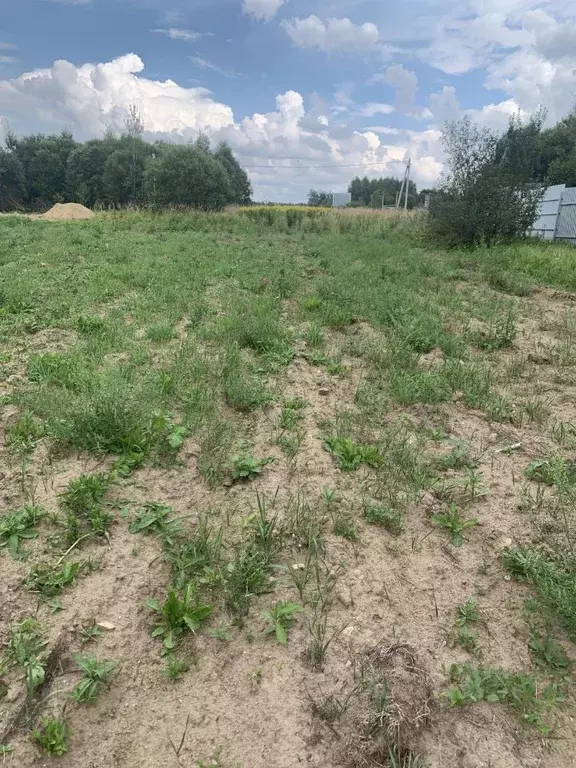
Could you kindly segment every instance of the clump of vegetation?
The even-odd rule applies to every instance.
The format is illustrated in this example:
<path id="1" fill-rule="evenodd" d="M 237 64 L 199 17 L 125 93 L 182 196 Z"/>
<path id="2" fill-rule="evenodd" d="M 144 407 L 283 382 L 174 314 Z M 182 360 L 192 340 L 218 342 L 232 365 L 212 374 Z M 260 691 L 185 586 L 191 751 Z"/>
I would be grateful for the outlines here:
<path id="1" fill-rule="evenodd" d="M 464 664 L 453 664 L 450 671 L 450 681 L 457 684 L 450 689 L 446 695 L 451 706 L 460 706 L 482 701 L 491 702 L 500 702 L 506 704 L 516 711 L 524 721 L 534 726 L 543 734 L 549 733 L 551 729 L 544 719 L 558 701 L 561 693 L 558 684 L 554 683 L 543 685 L 532 675 L 525 673 L 512 673 L 502 670 Z"/>
<path id="2" fill-rule="evenodd" d="M 99 661 L 95 656 L 83 656 L 77 655 L 74 658 L 78 668 L 83 674 L 81 679 L 72 691 L 72 697 L 79 703 L 93 704 L 97 699 L 103 687 L 107 686 L 109 680 L 116 666 L 116 662 L 112 661 Z"/>
<path id="3" fill-rule="evenodd" d="M 446 512 L 440 513 L 432 516 L 432 520 L 435 524 L 444 529 L 450 534 L 451 541 L 454 546 L 459 547 L 463 545 L 464 541 L 463 532 L 480 524 L 477 519 L 464 519 L 458 507 L 452 502 Z"/>
<path id="4" fill-rule="evenodd" d="M 249 455 L 244 454 L 235 456 L 232 458 L 233 468 L 232 476 L 234 480 L 248 480 L 252 479 L 260 474 L 265 466 L 269 465 L 275 461 L 275 457 L 268 457 L 261 459 L 257 459 Z"/>
<path id="5" fill-rule="evenodd" d="M 39 728 L 32 732 L 31 736 L 33 740 L 37 742 L 45 753 L 49 755 L 60 756 L 64 754 L 68 751 L 69 729 L 65 720 L 52 717 L 42 718 Z"/>
<path id="6" fill-rule="evenodd" d="M 41 507 L 31 504 L 27 504 L 21 509 L 0 518 L 0 547 L 6 547 L 14 559 L 20 559 L 25 556 L 21 548 L 21 542 L 36 538 L 38 534 L 36 527 L 39 522 L 44 518 L 46 513 Z"/>
<path id="7" fill-rule="evenodd" d="M 335 435 L 326 437 L 323 444 L 325 449 L 334 455 L 340 468 L 347 471 L 353 471 L 358 469 L 362 464 L 366 464 L 372 467 L 378 467 L 382 465 L 384 461 L 384 457 L 380 455 L 376 447 L 357 443 L 350 438 Z"/>
<path id="8" fill-rule="evenodd" d="M 442 135 L 447 157 L 447 173 L 431 198 L 429 228 L 430 235 L 450 246 L 491 246 L 523 235 L 532 226 L 543 191 L 538 185 L 530 184 L 532 169 L 532 158 L 537 153 L 536 144 L 544 119 L 544 113 L 537 113 L 524 125 L 519 118 L 511 118 L 507 131 L 501 136 L 490 128 L 478 126 L 468 117 L 447 124 Z"/>
<path id="9" fill-rule="evenodd" d="M 48 598 L 58 595 L 64 587 L 75 583 L 77 577 L 85 566 L 84 562 L 75 562 L 67 561 L 58 563 L 43 562 L 35 564 L 30 570 L 25 583 L 27 588 L 32 591 L 40 593 L 43 597 Z"/>
<path id="10" fill-rule="evenodd" d="M 569 560 L 565 562 L 553 556 L 528 547 L 504 550 L 501 557 L 503 563 L 510 575 L 519 580 L 526 581 L 532 585 L 538 597 L 551 614 L 566 631 L 572 640 L 576 642 L 576 581 L 574 577 L 574 564 Z"/>
<path id="11" fill-rule="evenodd" d="M 60 505 L 66 516 L 65 524 L 68 542 L 73 543 L 92 534 L 97 536 L 106 534 L 113 519 L 111 512 L 104 508 L 104 498 L 111 484 L 111 479 L 108 474 L 100 473 L 101 474 L 83 475 L 71 480 L 61 496 Z"/>
<path id="12" fill-rule="evenodd" d="M 151 634 L 155 637 L 161 637 L 165 654 L 173 651 L 182 633 L 187 630 L 193 632 L 197 631 L 205 620 L 210 616 L 213 610 L 213 606 L 202 603 L 198 595 L 197 590 L 194 584 L 189 584 L 180 598 L 175 590 L 169 590 L 166 600 L 162 603 L 155 598 L 149 599 L 146 605 L 158 614 L 158 622 Z"/>
<path id="13" fill-rule="evenodd" d="M 396 536 L 400 535 L 403 529 L 404 516 L 401 511 L 386 506 L 378 505 L 364 505 L 364 517 L 369 523 L 382 526 L 392 534 Z"/>
<path id="14" fill-rule="evenodd" d="M 47 643 L 40 625 L 34 618 L 26 618 L 11 630 L 5 654 L 6 661 L 9 665 L 18 664 L 24 669 L 28 703 L 32 700 L 35 691 L 44 682 L 45 676 L 46 647 Z"/>
<path id="15" fill-rule="evenodd" d="M 269 623 L 269 627 L 265 630 L 265 634 L 275 634 L 276 638 L 279 643 L 285 645 L 288 641 L 289 631 L 292 625 L 294 616 L 303 610 L 302 606 L 291 602 L 279 601 L 269 611 L 265 611 L 262 615 Z"/>
<path id="16" fill-rule="evenodd" d="M 358 532 L 354 521 L 351 515 L 342 513 L 334 517 L 332 530 L 335 535 L 340 536 L 349 541 L 353 542 L 358 540 Z"/>

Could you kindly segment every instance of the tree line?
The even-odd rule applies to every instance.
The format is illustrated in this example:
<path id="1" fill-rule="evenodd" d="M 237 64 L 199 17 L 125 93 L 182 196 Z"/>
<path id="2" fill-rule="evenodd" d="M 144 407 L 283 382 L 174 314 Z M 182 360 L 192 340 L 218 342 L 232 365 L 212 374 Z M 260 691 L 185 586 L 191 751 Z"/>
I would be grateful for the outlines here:
<path id="1" fill-rule="evenodd" d="M 194 144 L 174 145 L 159 141 L 150 143 L 143 140 L 144 125 L 136 109 L 132 107 L 122 133 L 115 136 L 110 130 L 100 139 L 76 142 L 69 130 L 56 135 L 33 134 L 21 137 L 9 133 L 0 152 L 0 211 L 29 210 L 42 210 L 58 202 L 78 202 L 90 207 L 115 208 L 134 205 L 186 206 L 207 210 L 218 210 L 230 204 L 250 204 L 252 191 L 250 181 L 246 172 L 237 161 L 230 147 L 222 141 L 213 152 L 208 138 L 201 134 Z"/>
<path id="2" fill-rule="evenodd" d="M 402 181 L 394 177 L 372 178 L 374 179 L 356 177 L 349 184 L 348 191 L 351 195 L 351 207 L 357 207 L 378 208 L 395 206 L 402 186 Z M 332 207 L 332 193 L 326 191 L 311 189 L 309 193 L 307 202 L 309 206 Z M 419 194 L 414 182 L 410 180 L 408 191 L 408 208 L 413 208 L 417 205 L 423 204 L 423 197 L 424 191 Z M 404 197 L 401 205 L 404 206 Z"/>

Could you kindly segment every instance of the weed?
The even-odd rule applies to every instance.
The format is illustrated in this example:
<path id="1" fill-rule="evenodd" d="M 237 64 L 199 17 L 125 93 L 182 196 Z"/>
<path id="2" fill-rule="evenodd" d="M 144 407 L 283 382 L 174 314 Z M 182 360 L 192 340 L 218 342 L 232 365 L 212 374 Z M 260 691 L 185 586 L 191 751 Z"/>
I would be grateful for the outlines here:
<path id="1" fill-rule="evenodd" d="M 543 424 L 550 415 L 549 403 L 539 400 L 532 400 L 530 401 L 526 401 L 521 404 L 521 409 L 527 416 L 529 420 L 538 424 Z"/>
<path id="2" fill-rule="evenodd" d="M 152 632 L 152 636 L 162 638 L 165 653 L 173 652 L 179 638 L 186 629 L 194 633 L 211 614 L 213 610 L 213 606 L 201 603 L 195 585 L 189 584 L 183 592 L 181 599 L 175 590 L 169 590 L 166 600 L 162 603 L 153 598 L 147 601 L 147 606 L 157 613 L 159 617 L 157 624 Z"/>
<path id="3" fill-rule="evenodd" d="M 7 663 L 17 664 L 23 667 L 25 674 L 27 694 L 27 703 L 31 701 L 35 691 L 45 680 L 45 650 L 47 643 L 39 623 L 35 619 L 29 618 L 21 622 L 12 629 L 9 637 L 6 652 Z"/>
<path id="4" fill-rule="evenodd" d="M 576 462 L 572 461 L 566 461 L 559 456 L 555 456 L 546 460 L 536 460 L 531 462 L 525 471 L 525 476 L 530 480 L 547 485 L 567 485 L 576 484 Z"/>
<path id="5" fill-rule="evenodd" d="M 30 570 L 26 579 L 25 585 L 29 590 L 40 593 L 43 597 L 50 598 L 60 593 L 64 587 L 75 583 L 77 577 L 81 571 L 85 567 L 85 563 L 81 562 L 50 563 L 45 562 L 34 565 Z"/>
<path id="6" fill-rule="evenodd" d="M 275 457 L 269 457 L 262 459 L 256 459 L 249 455 L 237 455 L 232 458 L 233 468 L 232 476 L 234 480 L 250 480 L 259 475 L 264 467 L 275 461 Z"/>
<path id="7" fill-rule="evenodd" d="M 167 656 L 166 662 L 166 666 L 164 673 L 168 678 L 174 681 L 179 680 L 185 672 L 187 672 L 190 668 L 190 664 L 185 660 L 179 659 L 171 654 Z"/>
<path id="8" fill-rule="evenodd" d="M 36 538 L 38 534 L 35 528 L 39 521 L 43 519 L 46 513 L 41 507 L 29 504 L 24 506 L 22 509 L 0 518 L 0 547 L 6 547 L 14 559 L 20 559 L 24 556 L 20 546 L 22 541 L 29 540 Z"/>
<path id="9" fill-rule="evenodd" d="M 100 627 L 96 624 L 92 624 L 80 628 L 79 633 L 82 643 L 86 643 L 91 642 L 98 638 L 102 633 Z"/>
<path id="10" fill-rule="evenodd" d="M 528 645 L 531 653 L 538 664 L 550 670 L 563 674 L 570 668 L 570 661 L 559 642 L 553 638 L 548 634 L 542 634 L 532 627 Z"/>
<path id="11" fill-rule="evenodd" d="M 299 453 L 301 445 L 305 435 L 302 431 L 297 431 L 295 432 L 288 432 L 279 436 L 276 441 L 277 444 L 288 458 L 294 458 Z"/>
<path id="12" fill-rule="evenodd" d="M 304 417 L 302 411 L 307 406 L 307 402 L 299 398 L 293 398 L 285 402 L 282 409 L 280 417 L 280 429 L 285 430 L 290 430 L 295 428 Z"/>
<path id="13" fill-rule="evenodd" d="M 181 526 L 178 520 L 169 517 L 173 512 L 172 508 L 164 505 L 153 502 L 148 502 L 137 512 L 135 520 L 130 525 L 128 530 L 132 533 L 154 533 L 168 545 L 173 545 L 176 539 L 181 533 Z"/>
<path id="14" fill-rule="evenodd" d="M 470 623 L 482 622 L 483 619 L 477 608 L 477 601 L 473 598 L 469 598 L 465 603 L 457 607 L 456 613 L 455 624 L 458 627 L 465 627 Z"/>
<path id="15" fill-rule="evenodd" d="M 340 536 L 349 541 L 353 542 L 358 540 L 358 532 L 353 519 L 350 515 L 344 514 L 340 514 L 334 518 L 333 523 L 332 531 L 335 535 Z"/>
<path id="16" fill-rule="evenodd" d="M 315 323 L 310 323 L 306 330 L 302 336 L 308 347 L 315 348 L 321 347 L 325 344 L 324 333 L 321 327 Z"/>
<path id="17" fill-rule="evenodd" d="M 110 512 L 103 508 L 103 499 L 111 484 L 111 479 L 109 474 L 82 475 L 71 480 L 61 497 L 60 505 L 66 514 L 66 522 L 67 538 L 70 544 L 84 536 L 88 531 L 96 535 L 103 535 L 107 533 L 113 518 Z"/>
<path id="18" fill-rule="evenodd" d="M 275 634 L 277 641 L 281 644 L 286 644 L 288 641 L 288 635 L 295 615 L 303 610 L 302 606 L 295 603 L 289 602 L 279 601 L 268 611 L 263 612 L 263 617 L 269 622 L 270 626 L 265 630 L 265 634 Z"/>
<path id="19" fill-rule="evenodd" d="M 369 523 L 382 526 L 392 534 L 396 536 L 401 535 L 403 528 L 403 513 L 390 507 L 375 505 L 365 505 L 363 511 L 364 517 Z"/>
<path id="20" fill-rule="evenodd" d="M 470 449 L 465 443 L 457 439 L 451 439 L 452 448 L 449 453 L 442 456 L 436 461 L 436 465 L 440 470 L 471 468 L 475 467 L 477 462 L 470 456 Z"/>
<path id="21" fill-rule="evenodd" d="M 511 575 L 518 580 L 528 581 L 534 588 L 542 603 L 550 612 L 567 632 L 570 638 L 576 642 L 576 583 L 574 576 L 573 567 L 570 562 L 564 563 L 559 559 L 531 548 L 503 550 L 501 557 L 503 564 Z"/>
<path id="22" fill-rule="evenodd" d="M 95 656 L 84 656 L 76 655 L 74 657 L 77 667 L 84 675 L 74 688 L 71 695 L 76 702 L 91 704 L 96 701 L 101 691 L 102 687 L 107 685 L 109 679 L 116 666 L 116 662 L 110 661 L 99 661 Z"/>
<path id="23" fill-rule="evenodd" d="M 339 496 L 336 489 L 331 489 L 327 486 L 323 486 L 322 491 L 322 497 L 327 508 L 330 508 L 335 502 L 339 500 Z"/>
<path id="24" fill-rule="evenodd" d="M 31 412 L 26 411 L 13 426 L 8 429 L 6 435 L 6 446 L 12 453 L 26 454 L 33 451 L 39 439 L 45 435 L 45 428 L 34 416 Z"/>
<path id="25" fill-rule="evenodd" d="M 479 521 L 475 519 L 464 520 L 461 515 L 460 511 L 456 505 L 452 503 L 449 507 L 447 512 L 433 515 L 431 519 L 437 525 L 450 533 L 451 541 L 454 546 L 459 547 L 464 543 L 463 532 L 468 529 L 479 525 Z"/>
<path id="26" fill-rule="evenodd" d="M 204 575 L 208 575 L 212 570 L 218 568 L 221 560 L 222 534 L 222 528 L 215 530 L 211 527 L 207 518 L 203 517 L 198 522 L 193 535 L 185 538 L 180 537 L 175 544 L 170 544 L 167 553 L 167 558 L 171 564 L 172 570 L 172 582 L 177 589 L 184 589 L 186 585 Z M 168 543 L 172 540 L 170 537 L 164 541 Z"/>
<path id="27" fill-rule="evenodd" d="M 516 316 L 513 308 L 511 307 L 506 312 L 493 318 L 486 331 L 481 331 L 470 334 L 471 340 L 480 348 L 489 352 L 512 346 L 517 334 L 516 321 Z"/>
<path id="28" fill-rule="evenodd" d="M 457 627 L 453 634 L 454 643 L 460 646 L 466 651 L 470 653 L 476 653 L 478 650 L 478 634 L 471 631 L 468 627 L 464 626 L 465 627 Z"/>
<path id="29" fill-rule="evenodd" d="M 524 673 L 511 673 L 501 670 L 482 667 L 476 667 L 466 664 L 453 664 L 450 671 L 450 681 L 458 684 L 446 693 L 450 706 L 458 706 L 483 701 L 504 703 L 516 710 L 524 721 L 533 725 L 543 734 L 550 733 L 550 728 L 543 719 L 559 698 L 559 690 L 556 684 L 542 685 L 531 675 Z"/>
<path id="30" fill-rule="evenodd" d="M 272 564 L 272 559 L 276 553 L 278 546 L 278 541 L 276 535 L 276 517 L 269 517 L 264 500 L 258 495 L 258 511 L 250 526 L 247 539 L 237 545 L 235 555 L 226 565 L 224 570 L 225 590 L 225 603 L 228 610 L 236 616 L 242 616 L 247 612 L 251 597 L 267 590 L 269 586 L 269 574 Z"/>
<path id="31" fill-rule="evenodd" d="M 339 467 L 344 470 L 349 471 L 357 470 L 364 463 L 372 467 L 380 467 L 384 461 L 384 457 L 382 457 L 374 446 L 360 444 L 355 442 L 349 438 L 338 436 L 330 436 L 325 438 L 323 445 L 326 450 L 335 456 Z"/>
<path id="32" fill-rule="evenodd" d="M 468 467 L 466 471 L 464 486 L 465 491 L 467 491 L 470 497 L 472 503 L 476 502 L 479 497 L 484 497 L 489 493 L 489 489 L 482 485 L 484 478 L 483 473 L 477 471 L 472 467 Z"/>
<path id="33" fill-rule="evenodd" d="M 41 723 L 38 729 L 34 730 L 31 734 L 32 739 L 38 743 L 43 751 L 50 755 L 60 756 L 68 752 L 69 729 L 66 723 L 63 719 L 49 717 L 47 718 L 42 718 Z"/>
<path id="34" fill-rule="evenodd" d="M 208 630 L 208 634 L 218 640 L 224 642 L 229 642 L 232 638 L 228 625 L 221 625 Z"/>
<path id="35" fill-rule="evenodd" d="M 569 422 L 560 421 L 555 423 L 552 430 L 552 435 L 554 439 L 559 445 L 572 449 L 576 448 L 576 426 Z"/>

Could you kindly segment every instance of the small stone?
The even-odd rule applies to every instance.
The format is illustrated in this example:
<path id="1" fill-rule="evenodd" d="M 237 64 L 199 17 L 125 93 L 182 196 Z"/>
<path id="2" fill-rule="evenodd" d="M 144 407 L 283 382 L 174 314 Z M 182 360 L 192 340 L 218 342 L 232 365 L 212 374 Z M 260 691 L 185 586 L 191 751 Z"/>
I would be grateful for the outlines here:
<path id="1" fill-rule="evenodd" d="M 494 432 L 490 433 L 490 434 L 488 439 L 490 443 L 494 443 L 498 440 L 498 436 L 497 433 Z"/>
<path id="2" fill-rule="evenodd" d="M 349 608 L 353 602 L 351 592 L 348 587 L 342 587 L 337 591 L 336 596 L 338 600 L 344 607 Z"/>
<path id="3" fill-rule="evenodd" d="M 502 548 L 506 549 L 512 546 L 513 542 L 512 538 L 507 537 L 502 540 Z"/>
<path id="4" fill-rule="evenodd" d="M 111 631 L 115 629 L 115 625 L 113 623 L 106 621 L 101 621 L 97 623 L 97 627 L 103 630 L 107 631 Z"/>
<path id="5" fill-rule="evenodd" d="M 228 478 L 223 481 L 223 486 L 226 487 L 230 487 L 233 485 L 233 481 L 232 478 Z"/>
<path id="6" fill-rule="evenodd" d="M 350 636 L 355 630 L 356 629 L 352 626 L 348 626 L 341 632 L 342 636 Z"/>
<path id="7" fill-rule="evenodd" d="M 324 396 L 328 396 L 330 392 L 329 388 L 327 387 L 320 387 L 318 391 L 319 395 Z"/>

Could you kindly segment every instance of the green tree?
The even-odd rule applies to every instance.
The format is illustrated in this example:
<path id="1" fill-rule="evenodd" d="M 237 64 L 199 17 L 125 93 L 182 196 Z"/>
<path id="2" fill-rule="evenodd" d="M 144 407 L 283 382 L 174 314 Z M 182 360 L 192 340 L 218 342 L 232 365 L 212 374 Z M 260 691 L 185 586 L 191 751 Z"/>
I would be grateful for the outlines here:
<path id="1" fill-rule="evenodd" d="M 21 161 L 15 153 L 0 148 L 0 211 L 9 211 L 23 208 L 25 204 L 26 192 L 25 174 Z"/>
<path id="2" fill-rule="evenodd" d="M 245 170 L 242 168 L 236 159 L 229 145 L 225 142 L 221 142 L 213 156 L 220 162 L 227 172 L 230 182 L 231 195 L 229 203 L 240 205 L 249 205 L 251 201 L 252 189 L 249 177 Z"/>
<path id="3" fill-rule="evenodd" d="M 196 145 L 180 146 L 166 145 L 149 164 L 145 173 L 145 188 L 148 200 L 156 205 L 163 206 L 175 205 L 180 206 L 188 206 L 205 210 L 220 210 L 229 202 L 231 194 L 230 180 L 224 166 L 211 154 L 199 149 Z"/>
<path id="4" fill-rule="evenodd" d="M 125 202 L 131 201 L 134 204 L 138 202 L 142 189 L 145 154 L 145 146 L 142 140 L 145 126 L 139 111 L 135 105 L 130 105 L 129 110 L 129 114 L 125 121 L 125 135 L 128 139 L 130 143 L 131 155 L 130 179 L 131 183 L 131 195 Z"/>
<path id="5" fill-rule="evenodd" d="M 333 197 L 331 192 L 319 190 L 312 188 L 308 194 L 307 204 L 310 206 L 321 207 L 332 207 Z"/>
<path id="6" fill-rule="evenodd" d="M 525 151 L 522 145 L 527 135 L 533 137 L 532 147 L 536 146 L 541 118 L 537 115 L 524 126 L 514 117 L 506 133 L 501 137 L 489 128 L 477 126 L 468 116 L 459 121 L 447 123 L 442 134 L 446 153 L 448 171 L 431 200 L 429 222 L 431 234 L 451 246 L 462 245 L 471 246 L 483 244 L 490 246 L 524 234 L 534 221 L 543 190 L 539 185 L 531 184 L 534 150 Z"/>
<path id="7" fill-rule="evenodd" d="M 20 137 L 9 135 L 7 142 L 8 148 L 19 160 L 23 169 L 26 181 L 26 204 L 32 208 L 50 207 L 53 203 L 67 200 L 67 190 L 66 175 L 69 156 L 77 146 L 70 132 L 64 131 L 59 135 L 52 135 L 36 134 Z"/>
<path id="8" fill-rule="evenodd" d="M 108 200 L 103 178 L 108 158 L 117 148 L 117 140 L 110 135 L 102 139 L 96 139 L 88 141 L 80 145 L 70 154 L 67 171 L 67 179 L 70 199 L 90 207 L 107 204 Z"/>

